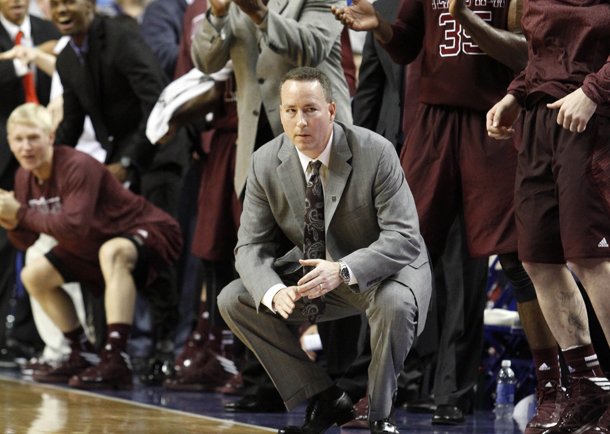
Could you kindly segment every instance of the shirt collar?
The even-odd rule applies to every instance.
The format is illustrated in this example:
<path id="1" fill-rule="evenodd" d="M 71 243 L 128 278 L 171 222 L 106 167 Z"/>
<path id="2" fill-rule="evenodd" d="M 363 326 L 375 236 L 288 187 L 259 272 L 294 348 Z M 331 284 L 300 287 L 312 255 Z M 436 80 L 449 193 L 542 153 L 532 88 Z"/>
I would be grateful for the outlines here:
<path id="1" fill-rule="evenodd" d="M 313 159 L 307 156 L 301 152 L 297 149 L 297 153 L 304 173 L 307 174 L 307 170 L 310 162 L 313 161 L 318 160 L 322 163 L 324 167 L 329 168 L 330 155 L 332 144 L 334 132 L 332 131 L 328 141 L 323 151 L 319 154 L 317 158 Z"/>
<path id="2" fill-rule="evenodd" d="M 31 25 L 29 15 L 26 15 L 23 23 L 19 26 L 7 20 L 4 15 L 0 13 L 0 23 L 4 26 L 12 41 L 14 41 L 20 29 L 23 33 L 25 39 L 31 39 Z"/>
<path id="3" fill-rule="evenodd" d="M 70 38 L 69 44 L 72 48 L 77 56 L 80 62 L 83 63 L 85 58 L 85 55 L 88 53 L 89 49 L 88 35 L 86 35 L 83 43 L 82 47 L 80 47 L 76 44 L 72 38 Z"/>

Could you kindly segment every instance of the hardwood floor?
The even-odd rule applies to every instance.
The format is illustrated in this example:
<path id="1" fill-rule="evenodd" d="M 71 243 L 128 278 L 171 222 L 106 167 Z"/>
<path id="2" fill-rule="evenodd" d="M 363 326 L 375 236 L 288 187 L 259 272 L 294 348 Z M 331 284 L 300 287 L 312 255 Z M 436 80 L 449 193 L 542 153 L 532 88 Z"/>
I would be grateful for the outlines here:
<path id="1" fill-rule="evenodd" d="M 0 434 L 124 434 L 244 434 L 277 433 L 277 428 L 287 425 L 301 425 L 304 417 L 304 405 L 289 413 L 226 413 L 222 404 L 238 398 L 213 393 L 195 392 L 172 392 L 160 387 L 145 386 L 136 382 L 132 391 L 102 391 L 94 393 L 81 391 L 62 386 L 53 386 L 36 383 L 20 375 L 18 371 L 0 369 Z M 444 426 L 432 425 L 430 414 L 409 413 L 398 408 L 395 415 L 401 434 L 517 434 L 522 432 L 525 421 L 521 421 L 521 430 L 516 424 L 507 428 L 495 426 L 492 412 L 488 410 L 478 410 L 467 416 L 465 424 L 454 426 Z M 370 431 L 332 427 L 326 434 L 365 434 Z"/>
<path id="2" fill-rule="evenodd" d="M 276 432 L 275 430 L 248 425 L 233 421 L 197 415 L 85 392 L 58 387 L 34 384 L 19 380 L 0 378 L 0 433 L 25 433 L 29 434 L 48 433 L 136 433 L 159 434 L 220 433 L 232 434 Z"/>

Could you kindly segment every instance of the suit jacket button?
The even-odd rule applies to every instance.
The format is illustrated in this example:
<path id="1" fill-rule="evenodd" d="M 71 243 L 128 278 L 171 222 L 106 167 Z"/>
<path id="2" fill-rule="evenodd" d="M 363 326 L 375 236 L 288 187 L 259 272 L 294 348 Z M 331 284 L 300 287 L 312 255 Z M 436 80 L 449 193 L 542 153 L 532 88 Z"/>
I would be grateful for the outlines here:
<path id="1" fill-rule="evenodd" d="M 255 116 L 259 116 L 259 111 L 257 110 L 253 110 L 252 114 Z"/>
<path id="2" fill-rule="evenodd" d="M 259 84 L 263 84 L 265 80 L 264 78 L 258 78 L 258 80 L 257 80 Z"/>

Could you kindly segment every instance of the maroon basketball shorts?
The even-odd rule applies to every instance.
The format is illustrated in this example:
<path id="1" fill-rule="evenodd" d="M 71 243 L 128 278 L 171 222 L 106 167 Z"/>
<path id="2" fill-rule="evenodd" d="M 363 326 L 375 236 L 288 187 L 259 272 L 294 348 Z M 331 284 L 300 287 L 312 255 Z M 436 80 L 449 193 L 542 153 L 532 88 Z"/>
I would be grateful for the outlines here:
<path id="1" fill-rule="evenodd" d="M 137 288 L 141 289 L 152 282 L 156 276 L 159 269 L 175 262 L 179 254 L 181 246 L 181 235 L 177 224 L 164 224 L 164 221 L 157 224 L 148 224 L 137 226 L 122 234 L 116 236 L 130 239 L 134 244 L 138 252 L 138 260 L 132 273 Z M 58 245 L 46 254 L 47 258 L 62 276 L 65 282 L 79 282 L 94 294 L 99 295 L 103 293 L 104 283 L 98 257 L 84 257 L 78 253 L 67 250 Z"/>
<path id="2" fill-rule="evenodd" d="M 486 136 L 485 113 L 465 109 L 419 104 L 415 121 L 401 153 L 401 163 L 413 194 L 418 212 L 422 234 L 433 257 L 439 257 L 443 250 L 449 229 L 458 214 L 463 211 L 470 255 L 477 257 L 516 251 L 517 243 L 513 204 L 517 151 L 512 141 L 497 141 Z"/>
<path id="3" fill-rule="evenodd" d="M 541 263 L 565 263 L 567 259 L 584 258 L 609 258 L 610 252 L 610 119 L 594 115 L 583 133 L 572 133 L 556 124 L 558 111 L 548 109 L 542 102 L 526 112 L 522 148 L 519 152 L 515 200 L 520 260 Z"/>

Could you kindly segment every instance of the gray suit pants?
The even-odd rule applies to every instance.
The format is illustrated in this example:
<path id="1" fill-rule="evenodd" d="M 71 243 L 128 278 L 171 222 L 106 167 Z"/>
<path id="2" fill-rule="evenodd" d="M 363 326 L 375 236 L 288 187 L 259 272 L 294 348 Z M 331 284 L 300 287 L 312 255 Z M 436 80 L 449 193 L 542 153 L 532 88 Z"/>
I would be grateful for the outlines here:
<path id="1" fill-rule="evenodd" d="M 368 292 L 360 294 L 354 293 L 344 284 L 325 296 L 326 309 L 319 321 L 328 321 L 364 312 L 370 324 L 372 357 L 368 372 L 369 416 L 372 421 L 391 416 L 393 400 L 397 387 L 397 377 L 415 337 L 417 326 L 418 310 L 414 296 L 409 288 L 395 281 L 387 280 Z M 290 330 L 288 323 L 299 324 L 307 320 L 300 312 L 301 301 L 297 302 L 297 308 L 286 321 L 262 305 L 258 313 L 251 296 L 238 278 L 223 289 L 218 298 L 219 310 L 231 330 L 252 350 L 268 373 L 289 410 L 293 409 L 301 402 L 330 387 L 333 383 L 325 370 L 311 361 L 301 349 L 298 338 Z"/>

